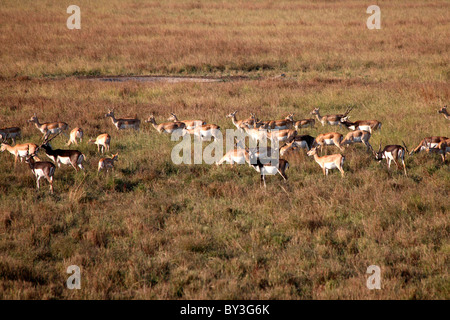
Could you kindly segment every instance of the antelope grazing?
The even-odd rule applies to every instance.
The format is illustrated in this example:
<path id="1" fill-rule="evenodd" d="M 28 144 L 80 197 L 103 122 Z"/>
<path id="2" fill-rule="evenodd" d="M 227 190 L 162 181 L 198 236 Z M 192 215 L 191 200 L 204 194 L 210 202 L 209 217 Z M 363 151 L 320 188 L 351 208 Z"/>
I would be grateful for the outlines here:
<path id="1" fill-rule="evenodd" d="M 345 117 L 340 120 L 343 126 L 350 130 L 364 130 L 370 132 L 381 129 L 382 123 L 376 120 L 360 120 L 353 122 L 348 121 L 348 117 Z"/>
<path id="2" fill-rule="evenodd" d="M 324 175 L 328 175 L 328 171 L 332 169 L 336 169 L 336 168 L 341 172 L 341 176 L 343 177 L 345 176 L 343 168 L 344 160 L 345 162 L 345 157 L 340 154 L 335 154 L 319 157 L 317 153 L 317 147 L 312 148 L 309 152 L 308 150 L 307 156 L 314 156 L 314 159 L 319 165 L 322 168 Z"/>
<path id="3" fill-rule="evenodd" d="M 81 128 L 77 127 L 70 131 L 70 138 L 66 145 L 69 146 L 73 143 L 76 145 L 78 145 L 77 139 L 79 139 L 81 144 L 83 137 L 83 131 Z"/>
<path id="4" fill-rule="evenodd" d="M 444 164 L 446 160 L 446 154 L 449 153 L 450 153 L 450 139 L 446 139 L 448 140 L 441 141 L 436 148 L 428 148 L 425 150 L 429 153 L 432 152 L 440 154 Z"/>
<path id="5" fill-rule="evenodd" d="M 106 169 L 106 172 L 108 172 L 110 168 L 113 170 L 114 170 L 114 161 L 118 161 L 118 153 L 111 155 L 111 158 L 102 158 L 99 160 L 98 167 L 98 171 L 99 173 L 102 169 Z"/>
<path id="6" fill-rule="evenodd" d="M 109 110 L 107 114 L 105 114 L 105 118 L 110 117 L 111 117 L 112 122 L 117 129 L 117 130 L 132 129 L 139 131 L 140 127 L 140 123 L 141 121 L 137 118 L 136 114 L 134 118 L 126 118 L 116 119 L 114 115 L 114 109 L 110 110 Z"/>
<path id="7" fill-rule="evenodd" d="M 447 106 L 445 106 L 438 110 L 438 113 L 442 113 L 444 117 L 448 120 L 450 120 L 450 115 L 447 110 Z"/>
<path id="8" fill-rule="evenodd" d="M 316 146 L 320 147 L 321 151 L 324 145 L 334 145 L 340 149 L 342 151 L 344 150 L 343 149 L 341 145 L 342 138 L 343 140 L 343 135 L 339 133 L 335 132 L 329 132 L 331 133 L 326 133 L 318 135 L 315 140 L 313 147 L 317 147 Z"/>
<path id="9" fill-rule="evenodd" d="M 221 137 L 220 127 L 214 124 L 208 124 L 200 126 L 199 126 L 193 129 L 187 130 L 188 133 L 193 135 L 197 137 L 202 141 L 205 141 L 210 140 L 211 137 L 215 139 L 217 139 Z"/>
<path id="10" fill-rule="evenodd" d="M 27 156 L 25 160 L 29 165 L 31 169 L 32 172 L 36 178 L 37 189 L 39 190 L 40 187 L 39 180 L 43 177 L 49 182 L 50 186 L 50 190 L 53 195 L 54 190 L 53 187 L 53 178 L 55 170 L 55 166 L 53 163 L 45 161 L 38 161 L 36 162 L 33 155 L 30 156 Z"/>
<path id="11" fill-rule="evenodd" d="M 285 171 L 289 168 L 289 162 L 284 159 L 278 159 L 277 164 L 274 165 L 272 162 L 268 162 L 264 163 L 260 160 L 260 157 L 251 150 L 249 150 L 249 155 L 246 160 L 248 164 L 252 167 L 258 172 L 260 173 L 260 186 L 262 182 L 265 188 L 266 187 L 265 176 L 268 175 L 273 175 L 280 174 L 284 181 L 287 181 L 288 178 Z"/>
<path id="12" fill-rule="evenodd" d="M 32 143 L 16 144 L 15 146 L 11 146 L 5 143 L 1 143 L 1 152 L 5 151 L 6 150 L 15 156 L 15 163 L 17 163 L 17 159 L 20 158 L 21 163 L 23 159 L 24 158 L 33 154 L 37 151 L 38 147 L 37 145 Z"/>
<path id="13" fill-rule="evenodd" d="M 166 120 L 176 122 L 181 122 L 185 124 L 185 128 L 189 130 L 189 129 L 193 129 L 198 126 L 205 125 L 206 123 L 205 121 L 201 120 L 187 120 L 179 121 L 177 117 L 174 113 L 170 113 L 171 116 Z"/>
<path id="14" fill-rule="evenodd" d="M 96 139 L 90 139 L 89 142 L 90 143 L 96 144 L 98 148 L 98 152 L 104 153 L 104 151 L 109 151 L 110 147 L 111 136 L 109 134 L 105 133 L 104 134 L 100 134 Z"/>
<path id="15" fill-rule="evenodd" d="M 407 149 L 405 144 L 403 141 L 404 147 L 399 145 L 387 145 L 382 151 L 381 148 L 382 145 L 380 141 L 380 143 L 379 150 L 375 153 L 374 151 L 375 159 L 381 163 L 382 159 L 386 159 L 388 167 L 388 169 L 390 169 L 390 165 L 393 160 L 395 164 L 396 164 L 398 169 L 401 170 L 401 168 L 398 162 L 401 160 L 403 167 L 405 175 L 407 177 L 407 173 L 404 159 Z"/>
<path id="16" fill-rule="evenodd" d="M 84 168 L 82 162 L 87 159 L 84 154 L 77 150 L 72 150 L 52 149 L 51 145 L 46 141 L 42 146 L 47 156 L 56 164 L 57 164 L 59 168 L 61 164 L 71 165 L 77 171 Z"/>
<path id="17" fill-rule="evenodd" d="M 323 116 L 320 115 L 320 108 L 315 108 L 310 114 L 315 115 L 318 120 L 322 125 L 323 126 L 325 126 L 325 124 L 333 125 L 337 125 L 341 126 L 341 119 L 346 117 L 353 108 L 354 107 L 349 107 L 344 114 L 327 115 Z"/>
<path id="18" fill-rule="evenodd" d="M 46 140 L 50 134 L 55 134 L 62 133 L 67 137 L 68 137 L 66 133 L 64 131 L 68 129 L 68 124 L 64 122 L 52 122 L 40 123 L 36 114 L 36 112 L 28 121 L 28 123 L 35 123 L 36 128 L 41 131 L 42 134 L 43 132 L 43 140 Z"/>
<path id="19" fill-rule="evenodd" d="M 349 132 L 341 142 L 341 146 L 344 146 L 348 144 L 358 143 L 362 143 L 367 147 L 367 151 L 373 150 L 372 146 L 370 145 L 369 140 L 371 137 L 371 133 L 367 131 L 361 130 L 354 130 L 356 131 Z"/>
<path id="20" fill-rule="evenodd" d="M 429 149 L 436 148 L 439 144 L 439 143 L 448 139 L 448 137 L 438 136 L 433 136 L 431 137 L 427 137 L 422 140 L 417 147 L 410 152 L 410 155 L 413 155 L 414 153 L 418 153 L 421 151 Z"/>
<path id="21" fill-rule="evenodd" d="M 291 140 L 287 140 L 290 141 L 280 148 L 280 155 L 282 156 L 287 153 L 290 149 L 295 150 L 300 148 L 305 149 L 309 151 L 313 146 L 315 139 L 315 138 L 309 135 L 297 135 Z"/>
<path id="22" fill-rule="evenodd" d="M 306 127 L 314 128 L 315 124 L 315 120 L 312 118 L 308 118 L 310 119 L 303 119 L 294 121 L 293 124 L 294 128 L 298 130 L 302 128 L 308 128 Z"/>
<path id="23" fill-rule="evenodd" d="M 161 134 L 162 133 L 166 133 L 171 134 L 175 131 L 178 130 L 182 130 L 184 136 L 185 132 L 185 124 L 182 122 L 172 122 L 157 124 L 154 116 L 153 114 L 149 116 L 149 118 L 144 122 L 149 123 L 151 123 L 156 130 Z"/>
<path id="24" fill-rule="evenodd" d="M 272 130 L 278 129 L 276 130 L 283 130 L 292 128 L 293 124 L 293 115 L 292 113 L 285 117 L 287 118 L 280 120 L 259 121 L 260 126 L 260 128 Z"/>
<path id="25" fill-rule="evenodd" d="M 5 140 L 11 139 L 14 144 L 16 143 L 16 139 L 21 137 L 21 129 L 17 127 L 8 127 L 10 128 L 6 128 L 0 129 L 0 137 L 2 137 L 2 140 L 7 141 Z"/>

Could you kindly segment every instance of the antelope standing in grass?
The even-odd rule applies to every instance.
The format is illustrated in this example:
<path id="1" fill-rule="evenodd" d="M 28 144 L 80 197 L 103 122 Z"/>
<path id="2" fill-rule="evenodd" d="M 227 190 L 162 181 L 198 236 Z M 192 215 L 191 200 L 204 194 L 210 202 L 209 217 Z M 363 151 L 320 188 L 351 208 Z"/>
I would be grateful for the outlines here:
<path id="1" fill-rule="evenodd" d="M 344 160 L 345 162 L 345 157 L 340 154 L 335 154 L 319 157 L 317 153 L 317 147 L 312 148 L 309 152 L 308 150 L 307 156 L 314 156 L 314 159 L 319 165 L 322 169 L 324 175 L 328 175 L 328 171 L 332 169 L 336 169 L 336 168 L 341 172 L 341 176 L 343 177 L 345 176 L 343 168 Z"/>
<path id="2" fill-rule="evenodd" d="M 46 154 L 59 168 L 61 164 L 71 165 L 77 171 L 84 168 L 82 162 L 87 159 L 84 154 L 77 150 L 72 150 L 52 149 L 52 148 L 49 142 L 45 142 L 42 146 Z"/>
<path id="3" fill-rule="evenodd" d="M 70 138 L 66 145 L 69 146 L 73 143 L 76 145 L 78 145 L 77 139 L 79 139 L 81 144 L 83 137 L 83 131 L 81 128 L 77 127 L 70 131 Z"/>
<path id="4" fill-rule="evenodd" d="M 6 150 L 15 156 L 15 164 L 17 163 L 17 159 L 20 158 L 21 163 L 23 159 L 24 158 L 33 154 L 37 151 L 38 147 L 36 144 L 32 143 L 16 144 L 15 146 L 11 146 L 5 143 L 1 143 L 1 152 L 5 151 Z"/>
<path id="5" fill-rule="evenodd" d="M 25 160 L 29 165 L 33 174 L 36 178 L 37 189 L 39 190 L 40 186 L 39 179 L 44 178 L 48 181 L 50 185 L 50 190 L 52 194 L 54 192 L 53 185 L 53 178 L 55 170 L 55 166 L 53 163 L 46 161 L 38 161 L 36 162 L 33 155 L 32 155 L 25 157 Z"/>
<path id="6" fill-rule="evenodd" d="M 359 120 L 354 122 L 348 121 L 348 117 L 345 117 L 341 119 L 342 126 L 343 124 L 345 128 L 346 128 L 350 130 L 364 130 L 369 132 L 372 133 L 372 131 L 379 130 L 381 129 L 382 124 L 380 121 L 376 120 Z"/>
<path id="7" fill-rule="evenodd" d="M 430 137 L 427 137 L 422 140 L 417 147 L 410 152 L 410 155 L 417 153 L 424 150 L 435 148 L 439 145 L 439 143 L 448 139 L 448 137 L 438 136 L 434 136 Z"/>
<path id="8" fill-rule="evenodd" d="M 174 113 L 170 113 L 171 116 L 166 120 L 176 122 L 181 122 L 185 124 L 185 128 L 188 129 L 186 130 L 193 129 L 198 126 L 205 125 L 206 123 L 205 121 L 201 120 L 187 120 L 179 121 L 177 117 Z"/>
<path id="9" fill-rule="evenodd" d="M 375 158 L 375 159 L 381 163 L 382 159 L 386 159 L 388 168 L 389 170 L 390 168 L 391 163 L 393 160 L 399 170 L 401 170 L 401 168 L 399 164 L 399 161 L 401 161 L 404 169 L 405 176 L 407 176 L 406 166 L 404 160 L 407 149 L 405 143 L 403 142 L 404 146 L 396 145 L 387 145 L 382 151 L 381 148 L 382 145 L 380 141 L 380 145 L 377 153 L 374 152 Z"/>
<path id="10" fill-rule="evenodd" d="M 438 113 L 442 113 L 444 117 L 448 120 L 450 120 L 450 115 L 447 110 L 447 106 L 445 106 L 438 110 Z"/>
<path id="11" fill-rule="evenodd" d="M 236 113 L 239 111 L 235 110 L 237 111 L 232 112 L 225 117 L 227 118 L 231 118 L 233 125 L 239 130 L 243 130 L 254 127 L 256 122 L 257 122 L 255 116 L 252 112 L 250 117 L 246 119 L 241 120 L 237 120 L 236 115 Z"/>
<path id="12" fill-rule="evenodd" d="M 211 137 L 215 139 L 217 139 L 221 136 L 220 127 L 214 124 L 208 124 L 200 126 L 199 126 L 193 129 L 187 130 L 188 133 L 193 135 L 197 137 L 202 141 L 206 141 L 210 139 Z"/>
<path id="13" fill-rule="evenodd" d="M 265 175 L 275 175 L 278 173 L 286 182 L 288 178 L 285 171 L 289 168 L 289 162 L 284 159 L 278 159 L 274 165 L 272 162 L 267 161 L 261 162 L 261 156 L 259 156 L 250 149 L 248 153 L 248 157 L 246 160 L 248 164 L 252 167 L 258 172 L 260 173 L 260 185 L 263 184 L 266 188 Z"/>
<path id="14" fill-rule="evenodd" d="M 302 128 L 308 128 L 306 127 L 314 128 L 315 124 L 315 120 L 313 118 L 309 118 L 307 119 L 303 119 L 294 121 L 293 124 L 294 128 L 298 130 Z"/>
<path id="15" fill-rule="evenodd" d="M 261 121 L 259 122 L 260 126 L 260 128 L 272 130 L 280 130 L 291 129 L 293 125 L 293 115 L 292 113 L 285 117 L 287 118 L 280 120 L 275 120 Z"/>
<path id="16" fill-rule="evenodd" d="M 118 153 L 111 155 L 111 158 L 102 158 L 99 160 L 98 167 L 98 171 L 99 173 L 102 169 L 106 169 L 106 172 L 110 171 L 108 170 L 110 169 L 114 170 L 114 162 L 117 161 L 118 161 Z"/>
<path id="17" fill-rule="evenodd" d="M 315 108 L 311 113 L 311 114 L 316 116 L 317 120 L 323 125 L 321 126 L 325 126 L 325 124 L 333 125 L 337 125 L 341 126 L 341 119 L 346 117 L 353 108 L 354 107 L 349 107 L 344 114 L 338 114 L 321 116 L 320 113 L 320 108 Z"/>
<path id="18" fill-rule="evenodd" d="M 367 147 L 367 151 L 373 150 L 372 146 L 370 145 L 369 140 L 371 137 L 371 133 L 367 131 L 363 130 L 354 130 L 356 131 L 349 132 L 341 142 L 341 146 L 344 146 L 348 144 L 358 143 L 362 143 Z"/>
<path id="19" fill-rule="evenodd" d="M 323 146 L 330 145 L 334 145 L 337 147 L 342 151 L 343 151 L 341 144 L 342 138 L 343 140 L 343 135 L 339 133 L 335 132 L 331 132 L 329 133 L 319 134 L 316 138 L 313 147 L 320 147 L 320 148 L 322 152 Z"/>
<path id="20" fill-rule="evenodd" d="M 280 148 L 280 156 L 282 156 L 288 152 L 290 150 L 305 149 L 308 151 L 312 148 L 315 141 L 315 138 L 309 135 L 297 135 L 292 139 L 288 140 L 288 141 L 285 145 Z"/>
<path id="21" fill-rule="evenodd" d="M 16 139 L 21 137 L 21 129 L 18 127 L 11 127 L 7 128 L 4 128 L 0 129 L 0 135 L 4 141 L 11 139 L 14 144 L 16 143 Z"/>
<path id="22" fill-rule="evenodd" d="M 139 131 L 140 127 L 140 123 L 141 121 L 137 118 L 136 114 L 134 118 L 124 118 L 116 119 L 114 113 L 114 109 L 110 110 L 109 110 L 107 114 L 105 114 L 105 118 L 107 117 L 111 117 L 112 122 L 116 128 L 118 130 L 129 129 L 133 129 L 137 131 Z"/>
<path id="23" fill-rule="evenodd" d="M 52 122 L 40 123 L 36 114 L 36 113 L 27 121 L 30 123 L 35 123 L 36 128 L 40 130 L 43 135 L 43 140 L 46 140 L 50 134 L 55 134 L 62 133 L 67 137 L 68 137 L 66 133 L 64 131 L 68 129 L 68 124 L 64 122 Z"/>
<path id="24" fill-rule="evenodd" d="M 444 164 L 446 160 L 446 154 L 449 153 L 450 153 L 450 139 L 448 139 L 440 142 L 437 147 L 433 148 L 428 148 L 425 150 L 429 153 L 432 152 L 440 154 Z"/>
<path id="25" fill-rule="evenodd" d="M 149 116 L 149 118 L 144 122 L 149 123 L 151 123 L 156 130 L 160 133 L 166 133 L 171 134 L 175 131 L 177 130 L 181 130 L 184 136 L 185 132 L 185 124 L 182 122 L 170 122 L 158 124 L 157 124 L 154 116 L 153 114 Z"/>
<path id="26" fill-rule="evenodd" d="M 90 139 L 89 142 L 90 143 L 96 144 L 98 148 L 98 152 L 104 153 L 105 151 L 109 151 L 110 147 L 111 136 L 107 133 L 103 133 L 105 134 L 101 134 L 95 139 Z"/>

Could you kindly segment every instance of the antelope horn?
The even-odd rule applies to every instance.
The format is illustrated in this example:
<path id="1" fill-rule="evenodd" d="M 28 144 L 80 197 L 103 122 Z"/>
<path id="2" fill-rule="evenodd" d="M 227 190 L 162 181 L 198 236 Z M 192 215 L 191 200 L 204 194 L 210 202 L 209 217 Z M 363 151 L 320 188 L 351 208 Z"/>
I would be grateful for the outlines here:
<path id="1" fill-rule="evenodd" d="M 402 139 L 403 146 L 404 146 L 407 153 L 409 153 L 409 151 L 404 141 Z"/>

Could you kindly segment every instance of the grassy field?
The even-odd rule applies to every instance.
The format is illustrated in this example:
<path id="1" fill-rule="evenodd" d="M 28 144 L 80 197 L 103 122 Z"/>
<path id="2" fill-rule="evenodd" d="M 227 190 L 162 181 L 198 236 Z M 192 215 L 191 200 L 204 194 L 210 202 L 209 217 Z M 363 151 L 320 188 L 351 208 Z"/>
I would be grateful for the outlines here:
<path id="1" fill-rule="evenodd" d="M 259 188 L 259 175 L 249 166 L 174 165 L 169 157 L 175 143 L 143 121 L 153 112 L 160 123 L 173 111 L 181 118 L 201 118 L 225 128 L 234 128 L 227 114 L 237 109 L 239 120 L 254 111 L 260 119 L 281 119 L 292 111 L 296 118 L 306 118 L 315 106 L 325 114 L 342 112 L 352 104 L 351 120 L 376 119 L 383 123 L 382 130 L 372 134 L 371 145 L 406 143 L 410 150 L 427 136 L 450 136 L 448 121 L 436 111 L 450 99 L 449 36 L 448 1 L 377 1 L 382 13 L 382 30 L 367 30 L 367 4 L 362 1 L 213 1 L 206 3 L 198 1 L 80 1 L 82 30 L 67 30 L 66 25 L 68 1 L 5 1 L 0 11 L 0 127 L 19 126 L 22 130 L 22 142 L 38 142 L 42 134 L 27 121 L 35 111 L 42 121 L 66 121 L 70 127 L 83 127 L 86 139 L 77 148 L 87 156 L 86 172 L 77 172 L 66 165 L 55 171 L 55 195 L 50 195 L 46 181 L 37 192 L 34 178 L 25 163 L 15 164 L 11 153 L 0 153 L 0 299 L 449 299 L 449 209 L 450 169 L 437 155 L 418 154 L 407 158 L 408 177 L 375 161 L 360 145 L 346 148 L 345 179 L 337 171 L 325 178 L 319 166 L 303 152 L 290 154 L 287 184 L 278 176 L 267 177 L 267 189 Z M 225 81 L 216 83 L 108 82 L 81 80 L 75 76 L 127 75 L 160 75 L 225 77 Z M 106 131 L 112 136 L 111 151 L 120 153 L 115 173 L 97 175 L 96 169 L 100 154 L 86 140 Z M 118 132 L 104 115 L 113 106 L 118 117 L 137 114 L 142 121 L 140 132 Z M 82 290 L 68 290 L 65 285 L 69 265 L 81 266 Z M 369 265 L 380 265 L 382 290 L 367 290 L 366 270 Z M 317 126 L 300 132 L 314 135 L 331 131 L 346 133 L 345 129 Z M 57 136 L 52 146 L 63 148 L 67 140 Z"/>

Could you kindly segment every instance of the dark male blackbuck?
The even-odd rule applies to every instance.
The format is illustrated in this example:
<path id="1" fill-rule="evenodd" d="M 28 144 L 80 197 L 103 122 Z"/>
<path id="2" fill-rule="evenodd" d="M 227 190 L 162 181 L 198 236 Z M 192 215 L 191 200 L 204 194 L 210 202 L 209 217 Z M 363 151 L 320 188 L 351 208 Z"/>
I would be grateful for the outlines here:
<path id="1" fill-rule="evenodd" d="M 56 164 L 57 164 L 59 168 L 61 164 L 71 165 L 77 171 L 84 168 L 82 162 L 87 159 L 84 154 L 77 150 L 72 150 L 52 149 L 52 148 L 49 142 L 45 142 L 41 147 L 43 148 L 47 156 Z"/>
<path id="2" fill-rule="evenodd" d="M 397 145 L 387 145 L 382 151 L 382 144 L 380 141 L 379 149 L 376 153 L 374 152 L 375 159 L 380 162 L 385 158 L 387 162 L 388 169 L 390 169 L 391 162 L 394 161 L 398 169 L 401 170 L 399 162 L 401 161 L 404 169 L 405 176 L 407 176 L 405 161 L 405 155 L 408 150 L 405 143 L 403 141 L 403 146 Z"/>
<path id="3" fill-rule="evenodd" d="M 349 121 L 347 116 L 341 119 L 341 121 L 342 125 L 349 130 L 364 130 L 370 132 L 381 129 L 382 124 L 380 121 L 376 120 L 358 120 L 354 122 Z"/>

